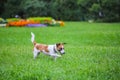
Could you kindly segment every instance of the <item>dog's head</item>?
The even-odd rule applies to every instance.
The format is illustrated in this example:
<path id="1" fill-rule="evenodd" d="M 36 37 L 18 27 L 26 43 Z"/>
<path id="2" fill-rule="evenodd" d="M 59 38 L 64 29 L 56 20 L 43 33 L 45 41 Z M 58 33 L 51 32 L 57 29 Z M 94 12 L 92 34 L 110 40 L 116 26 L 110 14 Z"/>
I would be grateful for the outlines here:
<path id="1" fill-rule="evenodd" d="M 64 45 L 65 44 L 67 43 L 57 43 L 56 46 L 57 50 L 59 51 L 61 55 L 64 54 L 65 54 Z"/>

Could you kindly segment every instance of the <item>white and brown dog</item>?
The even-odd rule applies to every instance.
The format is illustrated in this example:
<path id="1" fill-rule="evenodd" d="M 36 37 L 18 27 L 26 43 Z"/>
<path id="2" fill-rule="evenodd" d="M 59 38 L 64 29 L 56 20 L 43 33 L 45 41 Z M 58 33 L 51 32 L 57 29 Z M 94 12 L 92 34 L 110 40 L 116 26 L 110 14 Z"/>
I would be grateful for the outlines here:
<path id="1" fill-rule="evenodd" d="M 64 54 L 65 54 L 64 48 L 64 44 L 67 44 L 65 43 L 59 43 L 52 45 L 48 45 L 36 43 L 35 38 L 35 37 L 34 33 L 31 32 L 31 40 L 34 46 L 33 52 L 34 60 L 40 53 L 41 51 L 43 53 L 51 56 L 56 60 L 57 57 L 61 57 L 62 54 Z M 61 55 L 60 55 L 56 53 L 60 53 Z"/>

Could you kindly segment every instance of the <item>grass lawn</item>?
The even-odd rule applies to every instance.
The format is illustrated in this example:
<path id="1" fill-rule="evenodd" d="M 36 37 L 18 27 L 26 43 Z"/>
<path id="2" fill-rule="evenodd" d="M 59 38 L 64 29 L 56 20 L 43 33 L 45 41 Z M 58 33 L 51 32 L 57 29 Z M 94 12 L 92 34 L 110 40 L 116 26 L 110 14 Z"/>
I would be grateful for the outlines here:
<path id="1" fill-rule="evenodd" d="M 97 23 L 77 22 L 66 22 L 64 27 L 55 27 L 35 28 L 17 28 L 13 27 L 9 28 L 0 28 L 0 80 L 119 80 L 120 78 L 120 23 Z M 59 42 L 66 42 L 65 48 L 66 54 L 61 57 L 63 58 L 57 58 L 57 61 L 55 61 L 50 57 L 43 54 L 40 54 L 36 60 L 33 59 L 33 55 L 32 52 L 33 46 L 30 40 L 31 36 L 30 34 L 31 30 L 36 36 L 36 41 L 42 43 L 49 44 L 53 44 Z"/>

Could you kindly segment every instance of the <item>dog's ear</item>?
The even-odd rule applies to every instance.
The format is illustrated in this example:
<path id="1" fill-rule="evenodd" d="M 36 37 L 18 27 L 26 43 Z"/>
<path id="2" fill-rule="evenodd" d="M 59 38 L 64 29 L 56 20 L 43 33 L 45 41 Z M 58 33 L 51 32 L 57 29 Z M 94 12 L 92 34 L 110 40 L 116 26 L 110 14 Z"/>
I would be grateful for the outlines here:
<path id="1" fill-rule="evenodd" d="M 60 44 L 61 43 L 56 43 L 57 48 Z"/>

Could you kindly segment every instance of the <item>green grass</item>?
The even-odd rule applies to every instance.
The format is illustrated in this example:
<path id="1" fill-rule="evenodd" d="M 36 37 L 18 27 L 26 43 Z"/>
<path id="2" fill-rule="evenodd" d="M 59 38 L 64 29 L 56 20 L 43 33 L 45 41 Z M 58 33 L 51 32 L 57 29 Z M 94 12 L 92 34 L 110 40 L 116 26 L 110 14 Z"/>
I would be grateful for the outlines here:
<path id="1" fill-rule="evenodd" d="M 119 80 L 120 78 L 120 23 L 97 23 L 77 22 L 66 22 L 64 27 L 56 27 L 36 28 L 13 28 L 15 27 L 9 28 L 0 28 L 0 80 Z M 36 60 L 33 59 L 33 55 L 32 52 L 33 46 L 30 40 L 31 36 L 30 33 L 31 31 L 35 33 L 36 37 L 36 41 L 40 43 L 51 44 L 53 44 L 59 42 L 66 42 L 65 48 L 66 54 L 61 57 L 63 58 L 58 58 L 56 62 L 50 57 L 43 54 L 40 54 Z"/>

